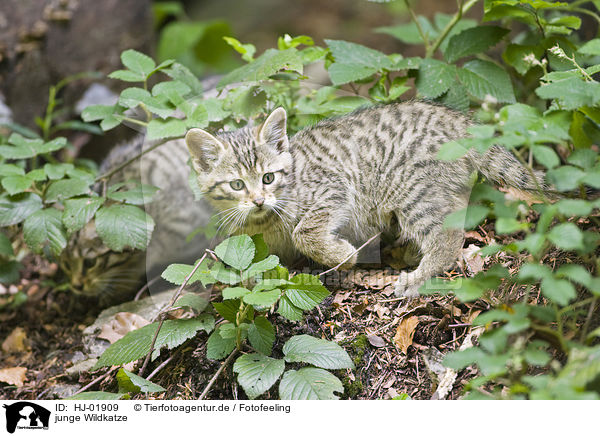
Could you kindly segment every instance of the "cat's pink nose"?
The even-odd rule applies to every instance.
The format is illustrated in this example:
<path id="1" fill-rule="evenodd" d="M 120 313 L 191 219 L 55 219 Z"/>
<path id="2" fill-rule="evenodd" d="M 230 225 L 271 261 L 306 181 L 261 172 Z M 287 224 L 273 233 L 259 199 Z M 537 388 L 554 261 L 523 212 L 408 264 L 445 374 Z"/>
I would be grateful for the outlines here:
<path id="1" fill-rule="evenodd" d="M 263 206 L 265 199 L 262 197 L 257 198 L 253 199 L 253 202 L 256 206 L 261 207 Z"/>

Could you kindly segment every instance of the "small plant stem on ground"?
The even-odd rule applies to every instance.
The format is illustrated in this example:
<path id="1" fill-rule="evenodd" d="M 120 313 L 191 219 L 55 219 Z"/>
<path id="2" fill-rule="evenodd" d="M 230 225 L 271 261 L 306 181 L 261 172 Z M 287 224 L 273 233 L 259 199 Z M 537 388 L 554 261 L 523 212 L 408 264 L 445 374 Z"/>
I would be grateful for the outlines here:
<path id="1" fill-rule="evenodd" d="M 222 363 L 220 367 L 210 380 L 208 384 L 201 394 L 198 398 L 198 400 L 203 400 L 210 390 L 212 386 L 216 381 L 221 373 L 224 369 L 230 362 L 237 353 L 239 351 L 235 348 L 223 363 Z"/>
<path id="2" fill-rule="evenodd" d="M 104 374 L 96 378 L 86 385 L 74 393 L 73 395 L 76 395 L 81 393 L 85 391 L 96 384 L 107 378 L 113 372 L 112 369 L 111 369 Z"/>
<path id="3" fill-rule="evenodd" d="M 166 318 L 166 315 L 173 305 L 176 302 L 184 288 L 200 266 L 208 254 L 209 253 L 205 253 L 202 257 L 196 264 L 190 273 L 185 279 L 181 285 L 177 290 L 171 299 L 169 303 L 161 312 L 159 316 L 159 323 L 151 344 L 150 349 L 146 356 L 143 364 L 138 373 L 138 376 L 142 376 L 149 362 L 151 356 L 154 350 L 154 347 L 159 333 Z"/>

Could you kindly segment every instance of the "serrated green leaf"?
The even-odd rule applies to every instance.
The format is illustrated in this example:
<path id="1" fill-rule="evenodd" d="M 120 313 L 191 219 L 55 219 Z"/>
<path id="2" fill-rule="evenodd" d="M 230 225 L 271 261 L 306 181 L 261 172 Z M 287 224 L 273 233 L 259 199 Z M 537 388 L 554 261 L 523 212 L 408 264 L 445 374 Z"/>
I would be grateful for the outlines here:
<path id="1" fill-rule="evenodd" d="M 152 197 L 159 191 L 159 188 L 150 185 L 142 184 L 138 184 L 135 188 L 124 190 L 120 190 L 121 184 L 110 187 L 107 193 L 107 197 L 113 200 L 123 202 L 134 205 L 142 205 L 150 203 L 152 201 Z"/>
<path id="2" fill-rule="evenodd" d="M 114 343 L 101 355 L 95 366 L 96 369 L 105 366 L 122 365 L 137 360 L 147 355 L 158 326 L 156 322 L 130 332 Z M 153 360 L 160 354 L 160 349 L 164 347 L 171 349 L 181 344 L 195 335 L 198 331 L 203 330 L 209 333 L 214 327 L 214 317 L 205 314 L 191 319 L 165 320 L 155 342 L 155 350 L 152 355 Z"/>
<path id="3" fill-rule="evenodd" d="M 267 79 L 276 73 L 282 70 L 289 71 L 295 71 L 301 74 L 303 68 L 302 59 L 295 48 L 285 50 L 281 51 L 274 49 L 268 49 L 261 55 L 252 62 L 234 70 L 220 80 L 218 87 L 223 87 L 229 84 L 247 82 L 256 82 Z"/>
<path id="4" fill-rule="evenodd" d="M 16 175 L 12 176 L 3 177 L 1 181 L 2 187 L 7 191 L 9 195 L 12 195 L 23 192 L 29 188 L 33 182 L 33 180 L 27 176 Z"/>
<path id="5" fill-rule="evenodd" d="M 556 303 L 563 306 L 567 305 L 570 301 L 576 297 L 576 292 L 574 286 L 568 281 L 560 279 L 556 279 L 551 276 L 542 280 L 541 289 L 543 295 Z"/>
<path id="6" fill-rule="evenodd" d="M 302 309 L 300 309 L 294 306 L 287 297 L 288 296 L 283 295 L 280 299 L 278 305 L 277 312 L 285 318 L 291 321 L 299 321 L 303 319 L 303 313 Z"/>
<path id="7" fill-rule="evenodd" d="M 64 200 L 69 198 L 88 193 L 90 192 L 89 184 L 86 180 L 78 179 L 64 179 L 51 182 L 46 191 L 45 200 L 47 203 L 51 203 Z"/>
<path id="8" fill-rule="evenodd" d="M 248 330 L 248 338 L 253 348 L 266 356 L 270 356 L 275 339 L 275 331 L 272 324 L 263 316 L 258 316 L 250 326 Z"/>
<path id="9" fill-rule="evenodd" d="M 10 164 L 2 163 L 4 164 L 0 164 L 0 176 L 2 177 L 6 176 L 19 175 L 24 175 L 25 173 L 24 169 L 20 166 L 14 164 Z"/>
<path id="10" fill-rule="evenodd" d="M 483 100 L 488 96 L 495 98 L 498 102 L 511 103 L 516 102 L 514 92 L 510 78 L 506 71 L 492 62 L 476 59 L 466 63 L 463 67 L 457 70 L 459 79 L 466 88 L 468 92 L 477 98 Z"/>
<path id="11" fill-rule="evenodd" d="M 329 40 L 324 40 L 330 49 L 335 61 L 328 69 L 332 83 L 338 85 L 366 78 L 375 73 L 382 70 L 388 70 L 392 68 L 393 64 L 389 58 L 383 53 L 359 44 L 340 40 Z"/>
<path id="12" fill-rule="evenodd" d="M 29 216 L 43 207 L 42 200 L 37 194 L 31 193 L 22 193 L 14 196 L 2 195 L 0 197 L 0 226 L 7 226 L 17 224 L 25 220 Z"/>
<path id="13" fill-rule="evenodd" d="M 595 81 L 586 81 L 577 73 L 567 78 L 550 82 L 538 87 L 535 91 L 538 96 L 544 99 L 555 99 L 562 110 L 574 110 L 582 106 L 597 106 L 600 102 L 600 83 Z"/>
<path id="14" fill-rule="evenodd" d="M 254 399 L 271 388 L 283 373 L 285 366 L 284 360 L 271 358 L 263 355 L 254 353 L 240 356 L 236 361 L 233 367 L 233 371 L 238 374 L 238 382 L 242 387 L 249 398 Z"/>
<path id="15" fill-rule="evenodd" d="M 470 205 L 466 208 L 452 213 L 445 218 L 443 227 L 461 229 L 473 229 L 485 219 L 489 212 L 489 208 L 479 205 Z"/>
<path id="16" fill-rule="evenodd" d="M 62 215 L 62 221 L 66 228 L 69 234 L 71 234 L 83 228 L 92 218 L 96 212 L 104 202 L 104 198 L 100 197 L 86 197 L 88 198 L 74 199 L 69 199 L 64 202 L 64 211 Z"/>
<path id="17" fill-rule="evenodd" d="M 532 145 L 531 149 L 534 157 L 536 161 L 543 165 L 548 169 L 552 169 L 560 164 L 560 159 L 556 153 L 552 148 L 546 146 L 538 145 Z"/>
<path id="18" fill-rule="evenodd" d="M 515 68 L 519 74 L 524 75 L 534 66 L 533 62 L 525 59 L 530 59 L 539 61 L 544 54 L 544 50 L 542 46 L 529 45 L 509 44 L 502 55 L 505 62 Z"/>
<path id="19" fill-rule="evenodd" d="M 268 307 L 276 303 L 281 296 L 282 292 L 280 289 L 272 289 L 274 290 L 256 292 L 252 292 L 243 296 L 243 301 L 248 304 L 259 307 Z"/>
<path id="20" fill-rule="evenodd" d="M 578 187 L 580 182 L 582 181 L 586 174 L 578 168 L 568 165 L 563 165 L 561 167 L 548 171 L 547 176 L 549 181 L 560 191 L 565 191 L 572 190 Z"/>
<path id="21" fill-rule="evenodd" d="M 209 359 L 218 360 L 222 359 L 226 357 L 234 350 L 236 345 L 236 341 L 235 337 L 225 339 L 221 336 L 220 331 L 222 329 L 222 325 L 214 331 L 212 333 L 208 339 L 206 347 L 206 357 Z"/>
<path id="22" fill-rule="evenodd" d="M 269 254 L 269 248 L 265 242 L 262 234 L 256 234 L 251 237 L 253 242 L 255 246 L 255 254 L 252 260 L 252 264 L 266 259 Z"/>
<path id="23" fill-rule="evenodd" d="M 587 288 L 591 288 L 593 281 L 591 273 L 585 269 L 582 265 L 574 264 L 567 264 L 561 266 L 556 272 L 556 276 L 560 278 L 566 277 L 575 282 L 583 285 L 587 287 Z"/>
<path id="24" fill-rule="evenodd" d="M 323 301 L 326 297 L 330 295 L 329 291 L 324 287 L 318 277 L 308 274 L 299 274 L 291 278 L 292 284 L 287 285 L 285 289 L 285 295 L 289 302 L 295 307 L 304 310 L 311 310 Z"/>
<path id="25" fill-rule="evenodd" d="M 583 216 L 587 215 L 591 213 L 593 209 L 593 205 L 591 202 L 580 199 L 563 199 L 555 203 L 558 208 L 559 212 L 567 216 Z"/>
<path id="26" fill-rule="evenodd" d="M 161 275 L 162 278 L 174 284 L 179 285 L 183 284 L 187 276 L 191 273 L 198 261 L 193 264 L 195 265 L 179 264 L 171 264 L 165 269 Z M 204 260 L 193 275 L 188 282 L 189 285 L 199 281 L 204 285 L 212 283 L 212 278 L 208 264 L 209 260 Z"/>
<path id="27" fill-rule="evenodd" d="M 245 281 L 249 279 L 257 276 L 276 267 L 279 263 L 279 258 L 274 255 L 269 255 L 268 257 L 262 260 L 252 264 L 243 272 L 242 276 L 242 280 Z"/>
<path id="28" fill-rule="evenodd" d="M 416 84 L 417 89 L 423 96 L 431 98 L 436 98 L 445 93 L 454 82 L 456 74 L 456 69 L 454 66 L 438 60 L 432 59 L 425 59 L 420 63 Z"/>
<path id="29" fill-rule="evenodd" d="M 225 265 L 218 261 L 210 270 L 210 274 L 215 281 L 226 284 L 233 285 L 237 284 L 241 282 L 241 275 L 236 271 L 231 268 L 227 268 Z"/>
<path id="30" fill-rule="evenodd" d="M 287 362 L 302 362 L 311 364 L 326 369 L 333 369 L 354 368 L 354 364 L 345 350 L 334 342 L 316 338 L 308 335 L 297 335 L 289 339 L 286 343 L 283 348 L 284 357 Z"/>
<path id="31" fill-rule="evenodd" d="M 167 117 L 173 113 L 173 109 L 169 107 L 165 101 L 158 97 L 154 97 L 145 89 L 132 87 L 131 88 L 127 88 L 121 92 L 119 99 L 119 104 L 127 108 L 134 108 L 141 104 L 142 104 L 151 112 L 163 118 Z"/>
<path id="32" fill-rule="evenodd" d="M 245 295 L 251 292 L 251 291 L 243 287 L 230 287 L 223 289 L 222 294 L 224 300 L 234 299 L 241 298 Z"/>
<path id="33" fill-rule="evenodd" d="M 552 228 L 547 237 L 553 243 L 560 248 L 567 250 L 583 249 L 584 247 L 583 233 L 575 224 L 568 222 L 566 223 L 562 223 Z"/>
<path id="34" fill-rule="evenodd" d="M 279 395 L 282 400 L 335 400 L 339 399 L 334 392 L 343 392 L 343 386 L 340 380 L 328 371 L 318 368 L 307 367 L 299 370 L 290 370 L 285 373 L 279 385 Z"/>
<path id="35" fill-rule="evenodd" d="M 247 269 L 254 257 L 255 251 L 254 241 L 247 235 L 240 235 L 238 236 L 233 236 L 220 243 L 215 249 L 215 254 L 224 262 L 228 265 L 240 270 Z"/>
<path id="36" fill-rule="evenodd" d="M 121 60 L 124 66 L 125 66 L 130 70 L 141 75 L 148 76 L 156 66 L 154 60 L 148 56 L 144 54 L 132 49 L 128 49 L 121 53 Z"/>
<path id="37" fill-rule="evenodd" d="M 596 56 L 600 55 L 600 38 L 596 38 L 587 42 L 577 50 L 579 53 L 589 55 Z"/>
<path id="38" fill-rule="evenodd" d="M 215 309 L 223 318 L 231 323 L 236 324 L 236 318 L 240 305 L 240 301 L 236 299 L 226 300 L 222 302 L 213 302 L 212 304 Z"/>
<path id="39" fill-rule="evenodd" d="M 478 26 L 466 29 L 450 38 L 448 46 L 444 54 L 447 60 L 452 63 L 461 58 L 483 52 L 496 45 L 510 30 L 495 26 Z"/>
<path id="40" fill-rule="evenodd" d="M 122 251 L 124 248 L 129 247 L 142 250 L 146 249 L 151 237 L 154 227 L 154 222 L 152 218 L 141 209 L 135 206 L 120 204 L 116 204 L 108 207 L 102 206 L 96 213 L 96 227 L 98 234 L 104 243 L 110 248 L 115 251 Z"/>
<path id="41" fill-rule="evenodd" d="M 24 223 L 23 230 L 24 237 L 27 244 L 34 252 L 39 253 L 47 246 L 54 256 L 58 256 L 67 245 L 67 236 L 61 220 L 61 212 L 53 208 L 48 208 L 39 210 L 28 216 Z"/>
<path id="42" fill-rule="evenodd" d="M 142 82 L 146 79 L 146 75 L 128 70 L 116 70 L 108 75 L 109 78 L 123 81 L 128 82 Z"/>

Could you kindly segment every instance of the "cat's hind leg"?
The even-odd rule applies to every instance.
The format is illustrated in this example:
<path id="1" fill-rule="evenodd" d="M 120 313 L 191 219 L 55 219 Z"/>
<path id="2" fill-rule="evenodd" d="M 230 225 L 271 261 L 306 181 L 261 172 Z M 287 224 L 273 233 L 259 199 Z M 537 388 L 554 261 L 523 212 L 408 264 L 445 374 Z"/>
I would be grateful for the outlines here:
<path id="1" fill-rule="evenodd" d="M 402 271 L 395 285 L 395 296 L 413 298 L 419 296 L 418 289 L 425 281 L 451 267 L 456 262 L 463 240 L 463 234 L 462 230 L 444 229 L 440 225 L 435 229 L 431 230 L 421 241 L 421 251 L 423 254 L 421 261 L 416 269 L 410 272 Z"/>

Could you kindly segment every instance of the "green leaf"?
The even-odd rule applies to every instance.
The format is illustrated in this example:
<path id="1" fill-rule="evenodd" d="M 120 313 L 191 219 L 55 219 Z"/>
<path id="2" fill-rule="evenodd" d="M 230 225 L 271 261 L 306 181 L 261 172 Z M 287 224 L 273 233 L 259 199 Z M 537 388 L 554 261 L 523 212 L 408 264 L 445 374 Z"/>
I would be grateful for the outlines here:
<path id="1" fill-rule="evenodd" d="M 241 282 L 241 277 L 239 273 L 231 268 L 227 268 L 225 265 L 218 261 L 210 270 L 210 274 L 215 281 L 226 284 L 233 285 L 237 284 Z"/>
<path id="2" fill-rule="evenodd" d="M 16 175 L 11 176 L 3 177 L 1 183 L 3 188 L 11 195 L 23 192 L 29 188 L 33 182 L 33 180 L 26 176 Z"/>
<path id="3" fill-rule="evenodd" d="M 269 254 L 269 248 L 265 242 L 262 234 L 256 234 L 251 237 L 253 242 L 255 246 L 255 254 L 252 260 L 252 264 L 266 259 Z"/>
<path id="4" fill-rule="evenodd" d="M 223 327 L 223 325 L 218 328 L 209 336 L 206 347 L 206 358 L 216 360 L 222 359 L 228 356 L 234 349 L 236 345 L 236 337 L 228 338 L 223 338 L 220 333 L 220 332 Z"/>
<path id="5" fill-rule="evenodd" d="M 532 145 L 531 148 L 533 155 L 537 162 L 543 165 L 548 169 L 552 169 L 560 164 L 560 159 L 556 153 L 552 148 L 546 146 L 538 145 Z"/>
<path id="6" fill-rule="evenodd" d="M 119 392 L 124 393 L 126 392 L 137 393 L 141 392 L 148 393 L 164 392 L 166 390 L 160 386 L 149 381 L 123 368 L 120 368 L 116 376 L 119 387 Z"/>
<path id="7" fill-rule="evenodd" d="M 577 264 L 567 264 L 561 266 L 556 272 L 556 276 L 560 278 L 566 277 L 575 282 L 585 286 L 590 289 L 593 283 L 593 279 L 591 273 L 582 266 Z"/>
<path id="8" fill-rule="evenodd" d="M 94 368 L 98 368 L 106 366 L 121 365 L 137 360 L 147 355 L 158 326 L 156 322 L 135 330 L 131 331 L 110 346 L 100 357 Z M 163 325 L 157 337 L 155 345 L 155 350 L 152 355 L 153 360 L 160 354 L 160 348 L 165 347 L 171 349 L 181 344 L 196 335 L 198 331 L 203 330 L 209 333 L 214 327 L 214 317 L 205 314 L 195 318 L 179 320 L 166 320 Z"/>
<path id="9" fill-rule="evenodd" d="M 17 261 L 6 261 L 0 259 L 0 283 L 7 284 L 15 283 L 19 280 L 20 276 L 20 270 L 23 269 L 23 264 Z M 28 298 L 24 293 L 25 300 Z"/>
<path id="10" fill-rule="evenodd" d="M 541 264 L 530 263 L 526 263 L 521 266 L 518 277 L 522 281 L 529 281 L 531 280 L 535 281 L 540 280 L 544 278 L 552 276 L 552 271 L 547 265 Z"/>
<path id="11" fill-rule="evenodd" d="M 459 79 L 466 88 L 468 92 L 477 98 L 483 100 L 488 96 L 495 98 L 498 102 L 511 103 L 516 102 L 514 92 L 510 78 L 506 71 L 492 62 L 476 59 L 466 63 L 463 67 L 457 70 Z"/>
<path id="12" fill-rule="evenodd" d="M 243 287 L 229 287 L 224 289 L 223 288 L 222 295 L 224 300 L 234 299 L 241 298 L 245 295 L 250 293 L 250 290 L 247 289 Z"/>
<path id="13" fill-rule="evenodd" d="M 236 319 L 237 315 L 240 305 L 240 300 L 226 300 L 222 302 L 213 302 L 212 304 L 216 311 L 226 320 L 234 324 L 236 323 Z"/>
<path id="14" fill-rule="evenodd" d="M 208 301 L 203 297 L 199 295 L 192 293 L 187 293 L 182 296 L 174 303 L 173 307 L 190 307 L 195 311 L 199 313 L 203 311 L 208 305 Z"/>
<path id="15" fill-rule="evenodd" d="M 73 199 L 69 199 L 64 202 L 64 211 L 62 215 L 62 221 L 69 234 L 71 234 L 83 228 L 92 218 L 96 212 L 104 202 L 103 197 L 86 197 L 88 198 Z"/>
<path id="16" fill-rule="evenodd" d="M 224 262 L 228 265 L 240 270 L 247 269 L 254 257 L 255 251 L 254 241 L 247 235 L 240 235 L 238 236 L 233 236 L 220 243 L 215 249 L 216 255 Z"/>
<path id="17" fill-rule="evenodd" d="M 271 353 L 275 338 L 275 332 L 271 323 L 263 316 L 258 316 L 250 326 L 248 330 L 248 338 L 253 348 L 268 357 Z"/>
<path id="18" fill-rule="evenodd" d="M 127 88 L 121 92 L 119 99 L 119 104 L 127 108 L 134 108 L 141 104 L 142 104 L 151 112 L 163 118 L 167 117 L 173 113 L 173 109 L 169 107 L 163 99 L 151 96 L 150 92 L 141 88 Z"/>
<path id="19" fill-rule="evenodd" d="M 343 385 L 339 379 L 329 372 L 319 368 L 306 367 L 298 370 L 290 370 L 285 373 L 279 385 L 279 395 L 282 400 L 335 400 L 339 399 L 334 392 L 343 392 Z"/>
<path id="20" fill-rule="evenodd" d="M 253 263 L 243 272 L 242 276 L 242 280 L 245 281 L 249 279 L 257 276 L 276 267 L 279 263 L 279 258 L 274 255 L 269 255 L 267 258 L 255 263 Z"/>
<path id="21" fill-rule="evenodd" d="M 174 284 L 179 285 L 183 284 L 187 276 L 191 273 L 198 261 L 196 261 L 194 265 L 180 264 L 171 264 L 165 269 L 161 275 L 162 278 Z M 212 283 L 212 277 L 208 265 L 208 261 L 204 260 L 201 266 L 200 265 L 194 274 L 187 283 L 192 284 L 199 281 L 204 285 Z"/>
<path id="22" fill-rule="evenodd" d="M 479 205 L 470 205 L 465 209 L 456 211 L 447 216 L 444 221 L 444 227 L 459 229 L 473 229 L 485 219 L 489 212 L 489 208 Z"/>
<path id="23" fill-rule="evenodd" d="M 328 70 L 333 85 L 338 85 L 367 78 L 379 71 L 391 69 L 393 65 L 390 59 L 383 53 L 362 45 L 345 41 L 333 40 L 325 40 L 330 49 L 335 61 Z"/>
<path id="24" fill-rule="evenodd" d="M 555 203 L 558 208 L 559 212 L 566 216 L 583 216 L 588 215 L 592 212 L 593 208 L 593 204 L 591 202 L 580 199 L 563 199 Z"/>
<path id="25" fill-rule="evenodd" d="M 108 75 L 109 78 L 123 81 L 128 82 L 143 82 L 146 78 L 145 74 L 141 74 L 128 70 L 116 70 Z"/>
<path id="26" fill-rule="evenodd" d="M 456 74 L 456 69 L 454 66 L 438 60 L 432 59 L 425 59 L 421 62 L 416 82 L 416 87 L 420 94 L 430 98 L 436 98 L 445 93 L 454 82 Z"/>
<path id="27" fill-rule="evenodd" d="M 249 398 L 254 399 L 271 388 L 283 373 L 285 366 L 284 360 L 271 358 L 260 354 L 255 353 L 240 356 L 234 364 L 233 371 L 238 374 L 238 382 L 242 387 Z"/>
<path id="28" fill-rule="evenodd" d="M 600 55 L 600 38 L 596 38 L 587 42 L 577 50 L 579 53 L 589 55 L 596 56 Z"/>
<path id="29" fill-rule="evenodd" d="M 282 70 L 291 71 L 302 73 L 303 66 L 301 57 L 299 55 L 297 50 L 293 48 L 281 51 L 274 49 L 268 49 L 260 56 L 250 63 L 234 70 L 221 79 L 218 86 L 220 88 L 233 83 L 252 82 L 256 82 L 267 79 L 276 73 Z"/>
<path id="30" fill-rule="evenodd" d="M 0 255 L 7 256 L 9 257 L 14 255 L 14 251 L 10 240 L 4 233 L 0 232 Z"/>
<path id="31" fill-rule="evenodd" d="M 556 279 L 553 277 L 547 277 L 542 281 L 541 290 L 543 295 L 556 303 L 563 306 L 567 305 L 570 301 L 576 297 L 576 292 L 574 286 L 568 281 L 560 279 Z"/>
<path id="32" fill-rule="evenodd" d="M 51 203 L 64 200 L 69 198 L 88 193 L 90 192 L 89 184 L 86 180 L 80 179 L 64 179 L 51 182 L 46 191 L 45 200 L 47 203 Z"/>
<path id="33" fill-rule="evenodd" d="M 0 226 L 7 226 L 17 224 L 23 221 L 33 213 L 41 209 L 43 206 L 41 198 L 37 194 L 29 193 L 24 193 L 11 196 L 4 195 L 0 196 Z"/>
<path id="34" fill-rule="evenodd" d="M 62 223 L 60 210 L 52 208 L 38 210 L 29 216 L 28 216 L 24 223 L 23 230 L 25 241 L 34 252 L 39 253 L 47 246 L 54 256 L 58 256 L 67 245 L 67 237 Z"/>
<path id="35" fill-rule="evenodd" d="M 243 301 L 248 304 L 259 307 L 268 307 L 276 303 L 281 296 L 281 289 L 276 289 L 268 291 L 252 292 L 243 296 Z"/>
<path id="36" fill-rule="evenodd" d="M 122 120 L 115 115 L 120 115 L 124 112 L 125 108 L 118 105 L 93 105 L 85 108 L 81 115 L 82 119 L 87 122 L 99 120 L 102 120 L 100 126 L 105 132 L 119 125 Z"/>
<path id="37" fill-rule="evenodd" d="M 125 66 L 130 70 L 134 72 L 144 76 L 148 76 L 154 69 L 156 65 L 152 58 L 144 54 L 132 49 L 122 51 L 121 56 L 121 60 L 124 66 Z"/>
<path id="38" fill-rule="evenodd" d="M 443 144 L 438 151 L 436 157 L 441 160 L 446 161 L 452 161 L 457 159 L 465 155 L 469 151 L 460 142 L 456 141 L 451 141 Z"/>
<path id="39" fill-rule="evenodd" d="M 69 163 L 65 164 L 66 163 L 48 163 L 44 165 L 44 171 L 47 177 L 51 180 L 58 180 L 64 178 L 68 171 L 74 170 L 74 165 Z"/>
<path id="40" fill-rule="evenodd" d="M 389 35 L 407 44 L 423 44 L 423 39 L 415 22 L 411 21 L 410 23 L 393 26 L 388 26 L 380 27 L 373 29 L 377 33 L 381 33 Z M 426 17 L 422 16 L 418 16 L 417 19 L 424 33 L 428 38 L 430 40 L 435 37 L 438 33 Z"/>
<path id="41" fill-rule="evenodd" d="M 562 110 L 575 110 L 582 106 L 597 106 L 600 102 L 600 83 L 595 81 L 592 82 L 583 80 L 579 75 L 571 75 L 573 76 L 560 80 L 556 80 L 538 87 L 535 91 L 538 96 L 544 99 L 555 99 Z"/>
<path id="42" fill-rule="evenodd" d="M 24 169 L 21 167 L 14 164 L 0 164 L 0 175 L 1 177 L 17 175 L 24 175 L 25 173 Z"/>
<path id="43" fill-rule="evenodd" d="M 135 206 L 120 204 L 116 204 L 108 207 L 102 206 L 96 213 L 96 228 L 99 236 L 106 245 L 113 250 L 119 252 L 128 247 L 143 250 L 146 248 L 150 240 L 154 226 L 154 222 L 152 218 L 141 209 Z"/>
<path id="44" fill-rule="evenodd" d="M 525 58 L 533 58 L 534 60 L 538 60 L 544 55 L 544 50 L 542 46 L 529 45 L 509 44 L 503 54 L 503 58 L 506 63 L 514 67 L 519 74 L 524 75 L 534 66 L 532 62 L 526 61 Z"/>
<path id="45" fill-rule="evenodd" d="M 584 248 L 583 232 L 573 223 L 568 222 L 559 224 L 552 228 L 548 235 L 548 239 L 558 247 L 565 250 L 575 250 Z"/>
<path id="46" fill-rule="evenodd" d="M 479 26 L 466 29 L 450 38 L 448 47 L 444 54 L 448 62 L 452 63 L 463 57 L 487 51 L 490 48 L 498 43 L 510 30 L 495 26 Z"/>
<path id="47" fill-rule="evenodd" d="M 301 321 L 303 318 L 303 311 L 292 304 L 285 294 L 279 300 L 277 312 L 285 318 L 291 321 Z"/>
<path id="48" fill-rule="evenodd" d="M 308 335 L 297 335 L 289 339 L 286 343 L 283 348 L 284 357 L 286 362 L 302 362 L 311 364 L 326 369 L 343 369 L 345 368 L 354 369 L 354 364 L 345 350 L 334 342 L 316 338 Z"/>
<path id="49" fill-rule="evenodd" d="M 581 181 L 585 176 L 585 172 L 584 172 L 578 168 L 568 165 L 562 165 L 564 166 L 548 171 L 547 175 L 549 182 L 553 184 L 558 191 L 566 191 L 576 189 Z"/>
<path id="50" fill-rule="evenodd" d="M 107 197 L 113 200 L 127 203 L 135 205 L 142 205 L 150 203 L 154 194 L 160 189 L 151 185 L 141 184 L 137 185 L 135 188 L 121 191 L 119 190 L 122 186 L 122 184 L 118 184 L 110 187 L 107 193 Z"/>
<path id="51" fill-rule="evenodd" d="M 289 280 L 293 283 L 286 286 L 285 290 L 285 294 L 289 302 L 295 307 L 304 310 L 311 310 L 323 301 L 330 293 L 322 284 L 319 278 L 316 276 L 308 274 L 298 274 Z"/>
<path id="52" fill-rule="evenodd" d="M 252 44 L 243 44 L 238 40 L 232 37 L 222 37 L 234 50 L 242 55 L 242 59 L 248 62 L 252 62 L 254 58 L 253 57 L 256 51 L 256 47 Z"/>

